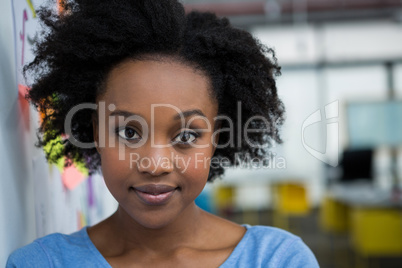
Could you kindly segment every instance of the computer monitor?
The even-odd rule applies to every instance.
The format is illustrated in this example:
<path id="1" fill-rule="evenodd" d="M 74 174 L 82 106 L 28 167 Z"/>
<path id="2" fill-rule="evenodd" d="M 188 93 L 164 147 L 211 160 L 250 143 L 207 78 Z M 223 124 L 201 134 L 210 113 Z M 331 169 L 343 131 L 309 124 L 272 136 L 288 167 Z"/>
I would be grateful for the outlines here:
<path id="1" fill-rule="evenodd" d="M 373 149 L 369 148 L 364 149 L 362 148 L 360 149 L 348 149 L 343 152 L 342 157 L 340 164 L 342 171 L 342 175 L 339 181 L 346 182 L 360 180 L 372 181 L 373 177 L 372 171 L 373 169 Z"/>

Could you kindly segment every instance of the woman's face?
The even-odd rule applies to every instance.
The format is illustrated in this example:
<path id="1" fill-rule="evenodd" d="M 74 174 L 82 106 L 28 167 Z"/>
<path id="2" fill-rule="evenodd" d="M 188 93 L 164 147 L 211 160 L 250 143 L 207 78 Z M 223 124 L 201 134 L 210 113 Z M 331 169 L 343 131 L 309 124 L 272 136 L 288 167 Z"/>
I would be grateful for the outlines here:
<path id="1" fill-rule="evenodd" d="M 144 60 L 140 61 L 125 61 L 110 72 L 105 85 L 105 93 L 98 97 L 98 123 L 96 127 L 95 136 L 101 158 L 103 177 L 108 188 L 126 214 L 139 224 L 149 228 L 160 228 L 176 220 L 185 210 L 194 205 L 193 201 L 203 189 L 207 181 L 209 170 L 210 160 L 214 152 L 214 118 L 217 114 L 218 106 L 216 102 L 210 95 L 210 82 L 208 78 L 193 68 L 173 60 Z"/>

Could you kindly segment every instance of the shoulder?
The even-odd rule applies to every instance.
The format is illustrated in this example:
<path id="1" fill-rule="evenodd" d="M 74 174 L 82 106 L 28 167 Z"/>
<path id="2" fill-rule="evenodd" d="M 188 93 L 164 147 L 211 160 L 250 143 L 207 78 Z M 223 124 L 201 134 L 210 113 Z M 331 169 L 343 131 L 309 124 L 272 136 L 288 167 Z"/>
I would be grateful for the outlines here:
<path id="1" fill-rule="evenodd" d="M 275 227 L 265 226 L 261 226 L 257 225 L 257 226 L 244 225 L 247 229 L 246 233 L 248 237 L 247 241 L 250 246 L 250 244 L 255 245 L 262 246 L 265 244 L 270 247 L 275 247 L 280 246 L 289 245 L 302 239 L 284 230 Z"/>
<path id="2" fill-rule="evenodd" d="M 16 250 L 9 256 L 6 267 L 8 268 L 15 267 L 51 267 L 69 263 L 68 261 L 75 259 L 80 255 L 86 253 L 85 228 L 79 231 L 69 235 L 57 233 L 50 234 L 38 239 L 27 245 Z"/>
<path id="3" fill-rule="evenodd" d="M 242 266 L 242 264 L 253 263 L 253 267 L 273 267 L 277 268 L 284 267 L 290 267 L 294 268 L 299 267 L 319 267 L 319 266 L 314 255 L 301 239 L 301 238 L 281 229 L 265 226 L 254 226 L 244 225 L 247 227 L 247 231 L 242 240 L 235 249 L 232 260 L 234 264 Z"/>
<path id="4" fill-rule="evenodd" d="M 14 251 L 9 257 L 7 261 L 6 268 L 19 267 L 33 267 L 37 265 L 40 266 L 49 265 L 48 257 L 46 253 L 41 246 L 37 241 L 35 241 L 27 245 Z"/>

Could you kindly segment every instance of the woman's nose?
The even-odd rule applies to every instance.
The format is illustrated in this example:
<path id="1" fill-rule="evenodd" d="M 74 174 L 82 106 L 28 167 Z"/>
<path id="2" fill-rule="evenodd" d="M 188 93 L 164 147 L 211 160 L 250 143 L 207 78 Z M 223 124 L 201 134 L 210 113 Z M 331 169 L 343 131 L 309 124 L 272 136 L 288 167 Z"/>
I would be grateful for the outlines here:
<path id="1" fill-rule="evenodd" d="M 139 160 L 138 167 L 138 171 L 141 173 L 147 173 L 156 176 L 164 175 L 168 174 L 172 172 L 174 168 L 173 158 L 170 146 L 168 145 L 149 145 L 144 147 Z"/>

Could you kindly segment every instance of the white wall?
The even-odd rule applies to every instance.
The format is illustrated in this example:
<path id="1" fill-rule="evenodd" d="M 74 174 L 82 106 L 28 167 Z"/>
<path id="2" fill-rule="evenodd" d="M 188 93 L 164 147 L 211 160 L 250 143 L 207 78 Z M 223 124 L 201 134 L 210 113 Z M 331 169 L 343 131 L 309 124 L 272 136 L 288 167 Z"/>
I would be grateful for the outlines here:
<path id="1" fill-rule="evenodd" d="M 0 108 L 0 168 L 1 172 L 0 203 L 0 244 L 0 266 L 4 266 L 9 252 L 19 246 L 35 238 L 35 228 L 33 194 L 33 181 L 30 179 L 28 155 L 36 152 L 33 147 L 32 137 L 29 132 L 25 131 L 25 123 L 22 117 L 18 101 L 18 91 L 16 85 L 15 65 L 14 54 L 14 38 L 11 5 L 11 1 L 2 0 L 1 4 L 0 27 Z"/>
<path id="2" fill-rule="evenodd" d="M 279 61 L 283 65 L 306 63 L 316 63 L 321 60 L 328 62 L 352 62 L 364 60 L 383 60 L 401 58 L 402 54 L 402 24 L 397 22 L 385 21 L 368 21 L 364 22 L 350 22 L 326 23 L 319 26 L 306 24 L 298 25 L 257 27 L 253 29 L 253 33 L 265 44 L 274 48 L 277 53 Z"/>
<path id="3" fill-rule="evenodd" d="M 397 65 L 396 65 L 394 69 L 394 74 L 393 74 L 395 82 L 394 83 L 396 94 L 396 95 L 398 99 L 402 99 L 402 63 Z"/>
<path id="4" fill-rule="evenodd" d="M 62 184 L 60 174 L 55 167 L 50 167 L 45 161 L 43 151 L 34 146 L 38 124 L 38 114 L 32 107 L 24 106 L 25 100 L 18 97 L 18 91 L 16 73 L 16 62 L 12 11 L 11 0 L 0 0 L 0 139 L 0 255 L 0 267 L 4 267 L 9 254 L 14 250 L 33 241 L 37 237 L 54 232 L 61 232 L 68 233 L 77 230 L 78 212 L 85 216 L 87 224 L 93 224 L 111 214 L 116 207 L 116 203 L 106 189 L 102 177 L 96 175 L 92 179 L 93 201 L 95 205 L 88 206 L 88 192 L 90 188 L 87 180 L 71 191 L 65 188 Z M 26 4 L 26 0 L 19 2 Z"/>
<path id="5" fill-rule="evenodd" d="M 402 55 L 402 27 L 402 23 L 390 21 L 366 21 L 368 22 L 342 23 L 334 23 L 324 25 L 322 31 L 324 36 L 323 40 L 325 48 L 325 58 L 329 61 L 347 61 L 372 60 L 377 59 L 381 60 L 388 59 L 392 60 L 397 58 L 401 59 Z"/>

